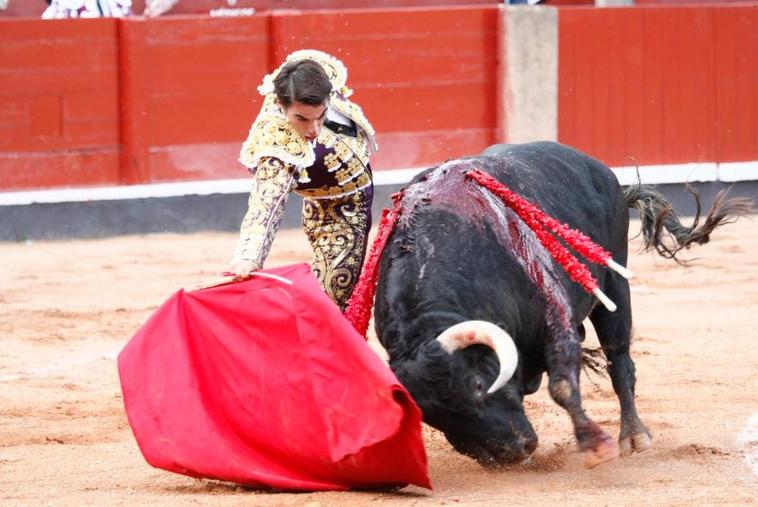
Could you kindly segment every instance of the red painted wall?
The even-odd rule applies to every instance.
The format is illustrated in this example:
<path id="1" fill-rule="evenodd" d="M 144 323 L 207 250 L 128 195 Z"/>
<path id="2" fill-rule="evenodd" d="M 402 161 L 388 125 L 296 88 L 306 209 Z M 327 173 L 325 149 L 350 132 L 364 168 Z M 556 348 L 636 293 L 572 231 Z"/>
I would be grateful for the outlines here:
<path id="1" fill-rule="evenodd" d="M 495 84 L 497 8 L 486 7 L 389 11 L 355 11 L 332 13 L 275 14 L 272 18 L 272 59 L 279 63 L 289 52 L 303 48 L 322 49 L 342 59 L 349 71 L 348 85 L 354 89 L 353 100 L 361 106 L 377 131 L 380 150 L 371 161 L 376 169 L 417 167 L 479 151 L 495 141 Z"/>
<path id="2" fill-rule="evenodd" d="M 256 88 L 269 68 L 269 19 L 263 16 L 224 19 L 199 17 L 181 19 L 129 20 L 120 22 L 121 71 L 122 165 L 121 182 L 129 183 L 245 177 L 237 160 L 240 146 L 261 104 Z"/>
<path id="3" fill-rule="evenodd" d="M 685 5 L 708 4 L 715 6 L 716 5 L 727 3 L 740 3 L 749 4 L 751 0 L 634 0 L 635 5 Z"/>
<path id="4" fill-rule="evenodd" d="M 559 140 L 587 151 L 611 165 L 640 165 L 714 161 L 757 160 L 758 156 L 756 129 L 758 86 L 756 71 L 758 67 L 757 7 L 736 7 L 576 9 L 561 10 L 559 21 Z"/>
<path id="5" fill-rule="evenodd" d="M 118 49 L 116 39 L 117 21 L 108 19 L 94 19 L 72 23 L 65 21 L 5 21 L 0 28 L 0 187 L 4 189 L 39 187 L 94 185 L 117 183 L 119 170 Z"/>
<path id="6" fill-rule="evenodd" d="M 418 167 L 477 152 L 496 140 L 497 9 L 493 7 L 460 7 L 456 8 L 290 12 L 241 18 L 182 17 L 155 19 L 49 21 L 31 20 L 0 20 L 0 184 L 1 190 L 244 177 L 247 173 L 235 159 L 260 106 L 256 85 L 292 50 L 307 47 L 331 51 L 347 64 L 355 99 L 375 125 L 381 150 L 372 161 L 376 169 Z M 620 8 L 566 8 L 559 11 L 559 140 L 586 150 L 612 165 L 758 160 L 758 54 L 757 5 L 753 6 Z"/>
<path id="7" fill-rule="evenodd" d="M 33 164 L 39 155 L 31 149 L 32 135 L 14 130 L 13 145 L 9 138 L 0 150 L 8 152 L 0 160 L 0 174 L 15 173 L 3 183 L 4 190 L 109 183 L 139 183 L 245 177 L 246 171 L 235 159 L 261 104 L 256 88 L 265 74 L 276 68 L 289 52 L 302 48 L 323 49 L 342 58 L 350 72 L 348 83 L 355 91 L 354 100 L 361 105 L 379 133 L 380 152 L 371 160 L 375 169 L 417 167 L 479 151 L 495 141 L 495 83 L 497 11 L 496 7 L 444 9 L 360 10 L 302 13 L 280 13 L 237 18 L 211 18 L 205 17 L 109 20 L 93 25 L 88 21 L 3 21 L 12 31 L 0 30 L 8 40 L 27 32 L 26 44 L 33 46 L 34 56 L 22 55 L 13 44 L 3 47 L 2 67 L 14 69 L 4 75 L 20 86 L 2 91 L 13 102 L 48 58 L 41 29 L 56 26 L 76 40 L 83 26 L 110 26 L 107 42 L 85 38 L 80 41 L 84 55 L 103 53 L 102 44 L 107 50 L 110 81 L 105 83 L 94 68 L 75 76 L 92 93 L 81 96 L 80 105 L 91 99 L 97 107 L 110 104 L 107 170 L 94 177 L 97 165 L 90 162 L 87 173 L 70 177 L 40 164 L 38 172 L 16 171 L 16 166 Z M 83 136 L 93 134 L 79 128 L 80 136 L 70 139 L 69 148 L 90 148 Z M 58 121 L 47 109 L 39 113 L 50 123 Z M 54 80 L 47 83 L 51 92 L 60 93 Z M 53 145 L 41 145 L 38 151 L 47 153 Z M 68 156 L 84 157 L 78 150 Z M 48 107 L 44 101 L 33 107 Z M 119 141 L 122 149 L 117 161 Z"/>
<path id="8" fill-rule="evenodd" d="M 727 7 L 712 10 L 712 16 L 714 27 L 715 50 L 714 59 L 715 83 L 715 103 L 714 140 L 716 160 L 723 161 L 758 160 L 758 5 L 753 4 L 751 8 Z"/>

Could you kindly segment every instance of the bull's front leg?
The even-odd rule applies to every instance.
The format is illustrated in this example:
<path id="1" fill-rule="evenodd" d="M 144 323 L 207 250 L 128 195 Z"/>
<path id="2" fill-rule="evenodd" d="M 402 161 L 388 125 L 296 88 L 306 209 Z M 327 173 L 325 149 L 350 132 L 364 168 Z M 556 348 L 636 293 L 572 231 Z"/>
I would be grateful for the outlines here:
<path id="1" fill-rule="evenodd" d="M 581 349 L 579 340 L 576 332 L 567 332 L 554 337 L 548 345 L 546 352 L 547 367 L 549 379 L 549 392 L 554 401 L 566 410 L 571 418 L 579 448 L 584 455 L 584 466 L 590 468 L 619 456 L 619 449 L 614 439 L 604 432 L 597 423 L 588 417 L 582 406 L 579 384 L 579 374 L 581 363 Z"/>

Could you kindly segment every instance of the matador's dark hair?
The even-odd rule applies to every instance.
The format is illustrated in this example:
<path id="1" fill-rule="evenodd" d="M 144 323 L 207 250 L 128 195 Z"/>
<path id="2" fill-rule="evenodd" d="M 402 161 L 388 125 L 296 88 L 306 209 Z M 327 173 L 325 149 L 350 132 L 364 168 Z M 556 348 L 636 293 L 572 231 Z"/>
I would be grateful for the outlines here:
<path id="1" fill-rule="evenodd" d="M 317 63 L 311 60 L 299 60 L 285 65 L 274 79 L 274 90 L 281 105 L 288 108 L 293 102 L 298 102 L 312 106 L 318 106 L 324 104 L 331 93 L 332 86 L 324 69 Z"/>

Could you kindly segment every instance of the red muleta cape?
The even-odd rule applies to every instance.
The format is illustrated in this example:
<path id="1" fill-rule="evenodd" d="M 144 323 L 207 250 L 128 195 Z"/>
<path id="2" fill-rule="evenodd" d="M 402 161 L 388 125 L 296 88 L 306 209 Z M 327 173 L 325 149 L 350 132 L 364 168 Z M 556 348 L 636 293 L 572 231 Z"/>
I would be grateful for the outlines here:
<path id="1" fill-rule="evenodd" d="M 420 410 L 383 361 L 374 353 L 321 288 L 306 263 L 262 271 L 285 278 L 293 283 L 260 277 L 191 292 L 178 291 L 154 313 L 119 355 L 118 366 L 128 419 L 144 457 L 152 466 L 188 475 L 230 481 L 248 486 L 295 490 L 337 490 L 413 484 L 431 489 L 422 437 Z"/>

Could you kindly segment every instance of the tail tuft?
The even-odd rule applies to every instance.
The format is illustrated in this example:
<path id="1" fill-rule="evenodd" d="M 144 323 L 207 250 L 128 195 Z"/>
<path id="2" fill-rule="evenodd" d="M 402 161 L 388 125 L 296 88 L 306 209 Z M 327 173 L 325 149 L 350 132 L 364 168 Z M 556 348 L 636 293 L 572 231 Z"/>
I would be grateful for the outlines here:
<path id="1" fill-rule="evenodd" d="M 661 256 L 683 263 L 677 256 L 680 251 L 694 244 L 704 244 L 708 242 L 710 233 L 719 226 L 733 222 L 740 217 L 755 211 L 752 200 L 747 198 L 726 198 L 729 190 L 723 190 L 718 193 L 712 207 L 708 212 L 702 225 L 698 227 L 701 215 L 701 205 L 699 193 L 687 184 L 687 190 L 692 194 L 696 204 L 696 213 L 692 225 L 688 227 L 683 224 L 672 207 L 661 194 L 651 187 L 638 184 L 626 188 L 624 194 L 628 207 L 637 209 L 641 218 L 641 232 L 643 236 L 643 251 L 655 250 Z"/>

